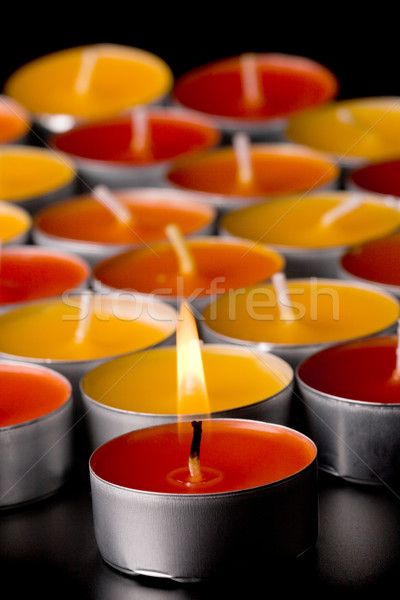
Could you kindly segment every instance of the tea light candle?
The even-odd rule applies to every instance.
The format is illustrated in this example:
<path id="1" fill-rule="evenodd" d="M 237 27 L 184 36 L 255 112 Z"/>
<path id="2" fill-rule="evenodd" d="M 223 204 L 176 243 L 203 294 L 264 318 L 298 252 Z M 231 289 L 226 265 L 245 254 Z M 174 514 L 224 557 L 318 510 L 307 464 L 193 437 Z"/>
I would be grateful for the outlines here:
<path id="1" fill-rule="evenodd" d="M 339 171 L 331 159 L 324 154 L 290 144 L 251 144 L 247 149 L 251 166 L 251 178 L 246 180 L 243 175 L 238 158 L 243 156 L 243 152 L 239 153 L 235 145 L 211 150 L 190 158 L 180 160 L 167 174 L 166 179 L 167 183 L 175 187 L 199 192 L 205 200 L 223 210 L 264 200 L 268 197 L 275 197 L 293 193 L 301 193 L 317 188 L 336 186 Z"/>
<path id="2" fill-rule="evenodd" d="M 0 149 L 0 196 L 3 200 L 17 204 L 32 214 L 47 204 L 61 198 L 73 190 L 76 182 L 76 172 L 72 162 L 45 148 L 38 148 L 30 146 L 18 145 L 13 146 L 3 145 Z"/>
<path id="3" fill-rule="evenodd" d="M 188 111 L 164 107 L 152 108 L 142 107 L 127 114 L 101 121 L 90 122 L 75 127 L 67 132 L 53 136 L 49 141 L 51 147 L 66 154 L 75 163 L 82 178 L 89 185 L 105 184 L 112 187 L 161 185 L 166 172 L 176 159 L 215 147 L 220 141 L 221 135 L 214 125 L 207 118 L 194 115 Z"/>
<path id="4" fill-rule="evenodd" d="M 126 109 L 139 105 L 158 102 L 168 94 L 173 84 L 173 75 L 167 64 L 157 56 L 141 49 L 115 44 L 94 44 L 64 49 L 35 59 L 17 69 L 7 80 L 4 87 L 5 93 L 15 99 L 30 111 L 36 121 L 49 131 L 65 131 L 81 120 L 86 120 L 106 118 L 120 113 Z"/>
<path id="5" fill-rule="evenodd" d="M 293 365 L 297 365 L 300 360 L 325 346 L 335 343 L 367 336 L 392 328 L 399 315 L 399 305 L 396 298 L 371 286 L 324 278 L 290 279 L 282 285 L 273 276 L 273 284 L 252 287 L 223 295 L 209 304 L 203 311 L 199 323 L 204 341 L 211 342 L 246 344 L 256 348 L 273 352 Z"/>
<path id="6" fill-rule="evenodd" d="M 400 272 L 399 267 L 400 245 L 400 234 L 396 233 L 349 249 L 343 254 L 338 262 L 339 272 L 343 277 L 357 281 L 362 281 L 372 284 L 397 296 L 400 297 Z"/>
<path id="7" fill-rule="evenodd" d="M 72 289 L 86 287 L 91 273 L 89 266 L 85 261 L 73 255 L 28 245 L 22 246 L 11 246 L 3 248 L 0 255 L 0 312 L 14 308 L 23 303 L 55 296 L 60 296 L 65 292 Z"/>
<path id="8" fill-rule="evenodd" d="M 400 98 L 394 97 L 376 97 L 336 101 L 332 101 L 294 116 L 290 119 L 286 132 L 287 137 L 292 141 L 337 156 L 340 163 L 345 167 L 352 167 L 372 161 L 379 161 L 397 157 L 400 150 L 399 134 L 400 128 Z"/>
<path id="9" fill-rule="evenodd" d="M 41 499 L 57 491 L 69 478 L 72 462 L 72 449 L 71 434 L 73 422 L 72 415 L 72 396 L 71 385 L 64 377 L 50 369 L 42 366 L 4 361 L 0 361 L 0 448 L 3 464 L 0 476 L 0 509 L 8 508 Z"/>
<path id="10" fill-rule="evenodd" d="M 262 203 L 227 213 L 220 219 L 220 232 L 269 245 L 284 256 L 286 263 L 285 273 L 289 276 L 337 276 L 337 260 L 348 247 L 390 234 L 400 227 L 400 212 L 395 202 L 383 202 L 381 196 L 372 194 L 338 191 L 330 192 L 315 192 L 305 195 L 295 195 Z"/>
<path id="11" fill-rule="evenodd" d="M 25 141 L 29 133 L 31 125 L 31 118 L 29 112 L 17 102 L 13 99 L 3 94 L 0 94 L 0 144 L 12 144 Z"/>
<path id="12" fill-rule="evenodd" d="M 172 98 L 175 103 L 200 113 L 210 115 L 222 130 L 228 134 L 245 130 L 253 136 L 278 137 L 281 133 L 288 116 L 331 99 L 337 95 L 338 83 L 333 73 L 315 61 L 306 58 L 276 53 L 250 53 L 219 60 L 196 68 L 178 78 L 173 89 Z"/>
<path id="13" fill-rule="evenodd" d="M 349 172 L 346 183 L 346 188 L 366 191 L 389 196 L 400 197 L 400 186 L 399 182 L 400 164 L 400 160 L 393 159 L 393 160 L 375 162 L 359 168 L 355 168 Z"/>
<path id="14" fill-rule="evenodd" d="M 125 212 L 129 210 L 130 218 L 127 223 L 100 201 L 99 186 L 91 193 L 69 198 L 44 209 L 35 216 L 32 234 L 34 241 L 38 244 L 75 252 L 92 264 L 108 256 L 126 251 L 134 246 L 144 246 L 159 240 L 166 239 L 165 228 L 169 223 L 177 224 L 185 236 L 190 234 L 211 233 L 214 229 L 216 214 L 214 207 L 201 202 L 196 194 L 182 191 L 152 188 L 112 190 L 111 195 L 115 204 L 119 204 Z"/>
<path id="15" fill-rule="evenodd" d="M 171 242 L 153 244 L 147 248 L 128 251 L 99 262 L 93 267 L 93 285 L 95 289 L 130 290 L 145 294 L 153 294 L 163 300 L 176 304 L 184 297 L 199 308 L 212 298 L 228 291 L 257 283 L 268 281 L 273 274 L 283 269 L 285 263 L 281 256 L 266 246 L 251 243 L 245 240 L 222 237 L 200 237 L 184 240 L 176 229 L 171 234 Z M 187 256 L 181 257 L 185 252 L 189 252 L 188 267 L 182 263 Z"/>
<path id="16" fill-rule="evenodd" d="M 298 368 L 297 379 L 301 396 L 306 428 L 318 447 L 320 468 L 343 478 L 360 483 L 392 485 L 398 483 L 400 467 L 398 457 L 398 432 L 400 416 L 400 374 L 398 354 L 398 335 L 372 337 L 342 344 L 323 350 L 306 359 Z"/>
<path id="17" fill-rule="evenodd" d="M 15 206 L 8 202 L 0 201 L 0 241 L 3 246 L 7 245 L 23 243 L 28 240 L 32 225 L 32 221 L 31 217 L 25 209 Z"/>

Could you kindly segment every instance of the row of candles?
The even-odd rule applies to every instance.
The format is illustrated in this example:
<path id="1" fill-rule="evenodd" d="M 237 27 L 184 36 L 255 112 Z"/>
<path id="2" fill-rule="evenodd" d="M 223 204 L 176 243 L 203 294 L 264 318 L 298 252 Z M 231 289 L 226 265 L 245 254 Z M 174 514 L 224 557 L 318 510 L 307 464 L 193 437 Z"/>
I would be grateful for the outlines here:
<path id="1" fill-rule="evenodd" d="M 70 432 L 84 416 L 91 453 L 90 469 L 96 537 L 103 559 L 123 571 L 193 581 L 240 565 L 255 539 L 268 539 L 266 553 L 276 558 L 296 557 L 315 544 L 318 535 L 317 466 L 353 481 L 396 485 L 397 414 L 400 367 L 398 358 L 399 276 L 395 269 L 400 217 L 396 187 L 396 98 L 366 99 L 344 103 L 333 100 L 339 89 L 334 75 L 312 61 L 298 57 L 248 54 L 197 69 L 175 83 L 164 61 L 137 49 L 102 45 L 57 52 L 20 68 L 7 82 L 1 104 L 0 195 L 1 274 L 0 283 L 0 375 L 2 382 L 0 445 L 10 464 L 2 470 L 0 507 L 8 508 L 54 493 L 69 477 L 74 452 Z M 293 399 L 301 393 L 305 432 L 293 422 Z M 166 552 L 164 539 L 174 539 L 180 531 L 172 552 Z"/>

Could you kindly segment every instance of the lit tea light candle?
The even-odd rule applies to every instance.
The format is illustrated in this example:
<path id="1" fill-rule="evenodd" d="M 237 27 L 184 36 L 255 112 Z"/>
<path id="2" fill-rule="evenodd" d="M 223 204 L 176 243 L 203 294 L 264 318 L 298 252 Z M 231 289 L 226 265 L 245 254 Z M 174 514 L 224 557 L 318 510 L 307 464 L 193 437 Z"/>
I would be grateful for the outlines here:
<path id="1" fill-rule="evenodd" d="M 140 293 L 154 295 L 165 301 L 177 304 L 179 299 L 186 298 L 190 303 L 198 308 L 204 305 L 211 299 L 228 291 L 254 284 L 268 281 L 274 273 L 281 271 L 285 264 L 281 255 L 268 247 L 243 240 L 221 236 L 199 237 L 184 240 L 178 229 L 173 226 L 169 226 L 170 241 L 151 245 L 147 248 L 127 251 L 99 262 L 93 267 L 93 287 L 98 290 L 133 290 Z"/>
<path id="2" fill-rule="evenodd" d="M 9 508 L 29 502 L 39 500 L 56 492 L 68 480 L 72 465 L 72 444 L 71 435 L 73 420 L 71 385 L 66 378 L 50 369 L 42 366 L 4 361 L 0 361 L 0 449 L 4 464 L 0 477 L 0 508 Z"/>
<path id="3" fill-rule="evenodd" d="M 204 407 L 195 394 L 186 392 L 181 404 L 177 404 L 177 394 L 181 387 L 177 380 L 177 363 L 184 358 L 190 359 L 189 347 L 181 342 L 179 336 L 185 335 L 188 328 L 185 320 L 185 333 L 181 333 L 183 318 L 178 321 L 177 346 L 153 349 L 149 352 L 137 352 L 109 361 L 90 371 L 83 377 L 80 384 L 89 438 L 93 449 L 117 436 L 134 430 L 184 419 L 188 421 L 209 415 L 214 418 L 244 418 L 289 425 L 291 414 L 293 370 L 288 364 L 277 356 L 231 345 L 218 345 L 206 344 L 194 349 L 201 354 L 208 405 Z M 196 326 L 192 323 L 189 332 L 194 329 L 197 336 Z"/>
<path id="4" fill-rule="evenodd" d="M 212 117 L 219 127 L 227 136 L 239 131 L 246 131 L 254 137 L 276 138 L 281 136 L 287 119 L 290 115 L 325 102 L 336 96 L 338 89 L 337 80 L 333 73 L 323 66 L 307 58 L 275 53 L 254 53 L 248 52 L 241 55 L 215 61 L 192 70 L 177 79 L 172 94 L 172 99 L 174 103 Z"/>
<path id="5" fill-rule="evenodd" d="M 172 107 L 139 107 L 129 113 L 104 120 L 82 124 L 66 132 L 51 137 L 49 143 L 52 148 L 67 155 L 76 165 L 82 179 L 89 185 L 105 184 L 116 188 L 135 186 L 162 184 L 165 174 L 177 159 L 214 147 L 220 142 L 220 133 L 208 119 Z"/>
<path id="6" fill-rule="evenodd" d="M 244 138 L 235 136 L 236 144 L 208 151 L 196 156 L 180 160 L 168 172 L 166 178 L 167 183 L 177 188 L 195 191 L 201 194 L 204 199 L 222 210 L 255 203 L 259 201 L 292 193 L 305 193 L 317 188 L 336 187 L 339 171 L 329 156 L 295 145 L 287 144 L 249 144 L 243 143 Z M 242 141 L 238 152 L 238 139 Z M 247 166 L 243 167 L 245 161 Z"/>
<path id="7" fill-rule="evenodd" d="M 147 246 L 153 242 L 166 239 L 165 229 L 168 224 L 175 223 L 180 227 L 183 235 L 205 234 L 213 232 L 216 219 L 216 210 L 211 206 L 201 202 L 196 194 L 174 190 L 151 188 L 115 190 L 96 186 L 92 193 L 69 198 L 44 209 L 35 215 L 32 236 L 37 244 L 74 252 L 92 264 L 106 257 L 128 250 L 135 246 Z"/>
<path id="8" fill-rule="evenodd" d="M 1 246 L 23 243 L 27 241 L 31 231 L 32 223 L 31 217 L 25 209 L 15 206 L 8 202 L 0 201 L 0 242 Z"/>
<path id="9" fill-rule="evenodd" d="M 113 438 L 95 450 L 90 460 L 90 474 L 96 539 L 103 559 L 124 572 L 188 581 L 202 579 L 225 571 L 232 572 L 240 566 L 245 568 L 249 560 L 253 565 L 263 539 L 263 554 L 277 559 L 294 558 L 315 544 L 317 534 L 316 447 L 310 440 L 298 432 L 282 426 L 248 419 L 205 419 L 188 422 L 177 422 L 137 430 Z M 208 393 L 202 361 L 202 351 L 187 307 L 184 303 L 177 335 L 177 400 L 204 413 L 208 405 Z M 171 543 L 171 552 L 165 552 L 165 538 Z M 283 529 L 290 532 L 290 536 L 282 535 Z M 165 520 L 165 509 L 168 504 L 169 510 Z"/>
<path id="10" fill-rule="evenodd" d="M 297 377 L 307 430 L 318 447 L 320 467 L 328 472 L 358 483 L 379 484 L 389 486 L 398 484 L 399 471 L 398 454 L 398 432 L 400 417 L 400 380 L 399 335 L 375 336 L 334 346 L 323 350 L 308 358 L 299 366 Z"/>
<path id="11" fill-rule="evenodd" d="M 390 330 L 398 318 L 399 306 L 397 299 L 392 295 L 382 292 L 371 286 L 330 279 L 287 279 L 287 302 L 292 307 L 294 318 L 290 319 L 280 313 L 280 305 L 276 297 L 278 292 L 272 284 L 252 287 L 223 295 L 210 303 L 203 311 L 199 323 L 205 342 L 246 344 L 259 349 L 273 352 L 293 365 L 297 365 L 300 360 L 325 346 Z"/>
<path id="12" fill-rule="evenodd" d="M 400 234 L 396 233 L 349 249 L 341 256 L 338 265 L 340 275 L 345 278 L 372 284 L 395 295 L 400 298 L 400 272 L 399 268 L 400 246 Z"/>
<path id="13" fill-rule="evenodd" d="M 387 196 L 400 197 L 400 186 L 399 182 L 400 166 L 400 160 L 393 159 L 393 160 L 375 162 L 359 168 L 355 168 L 349 172 L 346 183 L 346 188 L 366 191 Z"/>
<path id="14" fill-rule="evenodd" d="M 76 173 L 75 168 L 70 160 L 60 156 L 46 148 L 37 148 L 29 146 L 19 145 L 10 146 L 5 145 L 0 147 L 0 196 L 3 200 L 17 204 L 32 213 L 72 192 L 75 188 L 76 180 Z"/>
<path id="15" fill-rule="evenodd" d="M 228 212 L 222 216 L 219 225 L 221 233 L 248 239 L 268 245 L 284 256 L 286 263 L 286 274 L 290 276 L 337 276 L 337 263 L 340 257 L 347 248 L 391 234 L 399 229 L 400 223 L 400 212 L 395 201 L 383 201 L 380 195 L 337 190 L 330 192 L 315 192 L 305 195 L 293 195 Z"/>
<path id="16" fill-rule="evenodd" d="M 127 109 L 144 104 L 160 102 L 169 92 L 173 84 L 173 75 L 167 64 L 160 58 L 149 52 L 136 48 L 114 44 L 95 44 L 61 50 L 33 60 L 16 70 L 7 80 L 4 88 L 6 94 L 18 101 L 32 114 L 35 120 L 49 131 L 65 131 L 81 120 L 101 119 L 116 115 Z"/>
<path id="17" fill-rule="evenodd" d="M 29 112 L 17 102 L 11 98 L 3 94 L 0 94 L 0 144 L 11 144 L 25 142 L 29 134 L 31 125 L 31 118 Z"/>
<path id="18" fill-rule="evenodd" d="M 163 343 L 170 343 L 174 336 L 177 316 L 174 308 L 151 298 L 137 298 L 132 294 L 96 294 L 69 292 L 58 298 L 32 302 L 24 306 L 10 311 L 0 316 L 0 355 L 8 359 L 29 361 L 33 363 L 45 363 L 66 376 L 76 385 L 83 374 L 103 361 L 123 354 L 151 347 Z M 86 304 L 85 296 L 90 296 L 92 303 Z"/>
<path id="19" fill-rule="evenodd" d="M 290 119 L 286 132 L 288 138 L 292 141 L 336 156 L 341 165 L 352 167 L 360 163 L 375 162 L 397 157 L 400 150 L 399 136 L 400 124 L 400 98 L 394 97 L 377 97 L 335 101 L 316 107 L 294 116 Z"/>
<path id="20" fill-rule="evenodd" d="M 7 246 L 1 249 L 0 256 L 0 312 L 30 301 L 59 296 L 69 290 L 86 287 L 91 274 L 89 266 L 85 261 L 73 255 L 28 245 L 21 246 Z"/>

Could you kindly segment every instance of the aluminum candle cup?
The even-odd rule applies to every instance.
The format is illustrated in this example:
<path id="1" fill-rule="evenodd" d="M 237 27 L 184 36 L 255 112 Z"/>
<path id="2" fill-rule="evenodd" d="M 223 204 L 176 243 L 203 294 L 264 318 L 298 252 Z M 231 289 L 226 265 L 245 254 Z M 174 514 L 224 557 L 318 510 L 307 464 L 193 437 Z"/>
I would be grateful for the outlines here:
<path id="1" fill-rule="evenodd" d="M 87 288 L 91 272 L 89 265 L 77 256 L 31 245 L 24 245 L 20 246 L 12 245 L 3 248 L 1 256 L 0 301 L 0 314 L 34 300 L 59 296 L 70 290 Z"/>
<path id="2" fill-rule="evenodd" d="M 226 292 L 246 286 L 268 281 L 274 274 L 283 270 L 285 263 L 281 255 L 266 246 L 251 243 L 245 240 L 219 236 L 199 237 L 186 240 L 186 246 L 195 264 L 193 273 L 181 273 L 179 260 L 173 247 L 169 242 L 153 244 L 146 248 L 136 249 L 117 255 L 96 264 L 93 269 L 93 288 L 98 291 L 133 290 L 141 294 L 150 294 L 177 307 L 183 297 L 199 312 L 210 300 Z"/>
<path id="3" fill-rule="evenodd" d="M 398 231 L 400 224 L 400 212 L 395 202 L 383 202 L 381 196 L 367 193 L 357 194 L 351 192 L 333 191 L 331 192 L 313 192 L 305 196 L 297 195 L 280 198 L 228 213 L 221 218 L 219 226 L 222 233 L 249 239 L 255 242 L 267 244 L 283 255 L 286 263 L 285 272 L 288 277 L 318 276 L 323 277 L 338 277 L 338 260 L 347 248 Z"/>
<path id="4" fill-rule="evenodd" d="M 31 232 L 32 222 L 32 218 L 26 210 L 9 202 L 3 201 L 0 200 L 0 239 L 3 246 L 21 244 L 27 242 Z"/>
<path id="5" fill-rule="evenodd" d="M 394 328 L 400 313 L 398 300 L 393 296 L 378 290 L 372 286 L 331 279 L 309 278 L 311 279 L 292 279 L 287 281 L 288 299 L 285 294 L 276 293 L 272 285 L 255 286 L 227 294 L 210 303 L 202 312 L 199 323 L 202 340 L 211 343 L 230 343 L 246 345 L 261 351 L 269 351 L 281 357 L 294 367 L 308 356 L 329 345 L 390 330 Z M 280 312 L 289 306 L 292 310 L 287 314 Z"/>
<path id="6" fill-rule="evenodd" d="M 31 362 L 33 364 L 46 364 L 67 377 L 72 383 L 78 411 L 80 406 L 79 389 L 79 381 L 85 373 L 108 359 L 131 352 L 173 342 L 176 328 L 177 314 L 172 307 L 151 298 L 140 298 L 130 294 L 99 294 L 68 292 L 60 298 L 32 302 L 22 307 L 0 315 L 0 356 L 11 360 Z"/>
<path id="7" fill-rule="evenodd" d="M 234 149 L 230 146 L 210 150 L 195 156 L 179 160 L 166 176 L 166 184 L 175 188 L 194 191 L 200 194 L 204 200 L 217 207 L 221 212 L 247 206 L 267 199 L 295 193 L 304 193 L 317 188 L 337 188 L 340 173 L 331 156 L 294 144 L 269 144 L 255 143 L 250 146 L 252 173 L 250 181 L 242 181 Z"/>
<path id="8" fill-rule="evenodd" d="M 238 131 L 246 131 L 255 139 L 269 140 L 281 138 L 289 116 L 312 106 L 316 106 L 336 96 L 338 89 L 336 77 L 325 67 L 307 58 L 276 53 L 249 53 L 213 62 L 196 68 L 183 75 L 176 80 L 172 95 L 172 102 L 196 112 L 209 116 L 224 133 L 226 138 Z"/>
<path id="9" fill-rule="evenodd" d="M 202 422 L 201 455 L 201 481 L 194 483 L 188 480 L 187 466 L 193 428 L 190 423 L 174 423 L 138 430 L 113 439 L 95 450 L 90 460 L 90 475 L 96 540 L 103 560 L 123 573 L 167 578 L 180 581 L 195 581 L 223 574 L 227 575 L 262 567 L 299 556 L 315 544 L 318 535 L 317 476 L 316 446 L 299 432 L 277 425 L 248 420 L 211 419 Z"/>
<path id="10" fill-rule="evenodd" d="M 82 121 L 111 117 L 135 106 L 161 102 L 171 90 L 173 83 L 173 76 L 169 67 L 162 59 L 144 50 L 116 44 L 94 44 L 61 50 L 33 60 L 17 69 L 7 80 L 4 87 L 5 93 L 19 102 L 31 113 L 35 124 L 45 134 L 66 131 Z"/>
<path id="11" fill-rule="evenodd" d="M 146 353 L 137 352 L 130 355 L 109 361 L 87 373 L 81 380 L 81 391 L 92 450 L 116 436 L 138 429 L 180 420 L 190 421 L 200 418 L 195 407 L 186 406 L 185 414 L 178 414 L 176 371 L 177 353 L 175 347 L 153 349 Z M 286 425 L 290 425 L 293 374 L 293 370 L 285 361 L 271 354 L 253 352 L 247 348 L 206 344 L 201 348 L 211 417 L 246 418 Z"/>
<path id="12" fill-rule="evenodd" d="M 29 112 L 17 102 L 13 99 L 3 94 L 0 94 L 0 144 L 9 144 L 24 143 L 29 136 L 31 123 L 31 118 Z"/>
<path id="13" fill-rule="evenodd" d="M 208 119 L 183 110 L 159 107 L 146 109 L 135 122 L 135 113 L 116 117 L 103 121 L 97 121 L 81 125 L 67 132 L 53 136 L 49 141 L 50 147 L 59 152 L 65 153 L 75 165 L 82 180 L 89 186 L 103 184 L 113 188 L 151 186 L 162 186 L 166 173 L 178 158 L 214 147 L 220 142 L 220 133 Z"/>
<path id="14" fill-rule="evenodd" d="M 23 145 L 2 145 L 0 149 L 0 161 L 2 172 L 2 177 L 0 181 L 0 196 L 3 200 L 15 204 L 33 214 L 43 207 L 73 192 L 76 184 L 76 173 L 74 165 L 67 157 L 63 157 L 45 148 L 39 148 Z"/>
<path id="15" fill-rule="evenodd" d="M 24 363 L 17 363 L 1 360 L 0 365 L 0 451 L 2 459 L 2 468 L 0 474 L 0 510 L 41 499 L 57 491 L 68 479 L 72 464 L 72 431 L 73 417 L 71 385 L 63 376 L 46 367 Z"/>
<path id="16" fill-rule="evenodd" d="M 142 247 L 166 238 L 165 227 L 171 223 L 177 224 L 184 236 L 214 233 L 217 214 L 213 207 L 202 202 L 197 194 L 177 190 L 146 188 L 113 191 L 113 196 L 132 212 L 132 223 L 121 222 L 90 194 L 68 198 L 41 211 L 35 216 L 32 233 L 33 240 L 37 244 L 75 253 L 93 265 L 103 259 L 136 247 Z"/>
<path id="17" fill-rule="evenodd" d="M 398 488 L 400 473 L 400 438 L 399 434 L 400 420 L 400 379 L 396 369 L 397 336 L 376 336 L 353 342 L 341 344 L 317 353 L 307 359 L 299 366 L 296 376 L 301 396 L 306 430 L 318 447 L 320 468 L 343 479 L 366 484 L 381 484 Z"/>

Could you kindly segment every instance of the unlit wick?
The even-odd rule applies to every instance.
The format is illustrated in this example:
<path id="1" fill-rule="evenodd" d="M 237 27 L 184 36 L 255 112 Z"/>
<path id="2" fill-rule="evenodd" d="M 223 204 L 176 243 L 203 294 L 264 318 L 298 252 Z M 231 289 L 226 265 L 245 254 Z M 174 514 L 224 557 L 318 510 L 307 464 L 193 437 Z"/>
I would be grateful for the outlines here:
<path id="1" fill-rule="evenodd" d="M 272 282 L 275 292 L 280 316 L 281 320 L 288 322 L 293 322 L 295 318 L 292 306 L 290 302 L 286 279 L 285 275 L 281 272 L 273 275 L 272 278 Z"/>
<path id="2" fill-rule="evenodd" d="M 263 99 L 263 92 L 261 88 L 259 77 L 257 59 L 256 55 L 251 53 L 245 53 L 240 58 L 240 69 L 242 88 L 244 98 L 247 104 L 255 106 L 260 105 Z"/>
<path id="3" fill-rule="evenodd" d="M 118 200 L 115 196 L 105 185 L 99 185 L 94 188 L 92 192 L 92 196 L 113 214 L 116 219 L 120 222 L 124 224 L 132 224 L 133 216 L 131 212 L 123 203 Z"/>
<path id="4" fill-rule="evenodd" d="M 82 52 L 80 64 L 78 74 L 75 83 L 75 90 L 77 94 L 82 95 L 86 94 L 89 91 L 93 74 L 96 64 L 98 60 L 98 53 L 97 49 L 91 48 L 87 48 Z"/>
<path id="5" fill-rule="evenodd" d="M 202 421 L 192 421 L 193 434 L 188 464 L 190 475 L 190 481 L 196 483 L 202 480 L 200 465 L 200 448 L 202 432 Z"/>
<path id="6" fill-rule="evenodd" d="M 194 275 L 196 272 L 196 265 L 193 257 L 178 226 L 175 224 L 169 224 L 165 229 L 166 235 L 177 257 L 179 265 L 179 273 L 184 276 Z"/>
<path id="7" fill-rule="evenodd" d="M 135 109 L 132 113 L 131 121 L 132 127 L 132 132 L 131 147 L 134 153 L 139 154 L 143 154 L 148 146 L 149 128 L 149 121 L 147 111 L 145 108 L 141 107 Z"/>
<path id="8" fill-rule="evenodd" d="M 238 170 L 239 181 L 240 180 L 242 184 L 249 184 L 253 179 L 253 174 L 251 150 L 251 145 L 249 136 L 245 133 L 239 132 L 234 135 L 232 142 Z"/>
<path id="9" fill-rule="evenodd" d="M 361 205 L 363 201 L 360 195 L 354 194 L 344 201 L 340 202 L 331 209 L 326 212 L 321 218 L 321 224 L 326 227 L 332 224 L 340 218 L 348 214 L 353 211 Z"/>

